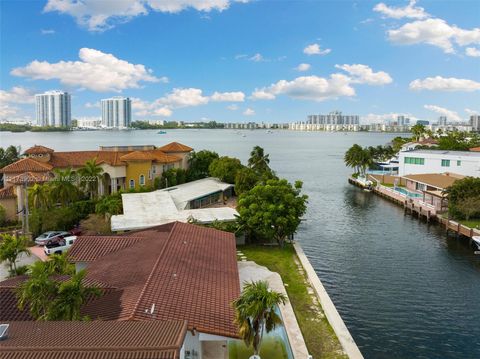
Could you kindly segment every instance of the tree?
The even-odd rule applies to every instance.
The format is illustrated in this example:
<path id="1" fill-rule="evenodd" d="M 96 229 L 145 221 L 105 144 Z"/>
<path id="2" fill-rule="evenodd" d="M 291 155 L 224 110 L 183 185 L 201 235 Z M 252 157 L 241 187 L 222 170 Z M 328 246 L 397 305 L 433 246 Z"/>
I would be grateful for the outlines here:
<path id="1" fill-rule="evenodd" d="M 7 262 L 10 274 L 17 275 L 17 267 L 16 262 L 19 256 L 23 254 L 30 256 L 30 252 L 28 249 L 28 238 L 21 236 L 15 236 L 8 234 L 2 234 L 0 242 L 0 262 Z"/>
<path id="2" fill-rule="evenodd" d="M 47 270 L 50 274 L 71 275 L 75 273 L 75 266 L 69 262 L 68 258 L 68 254 L 69 253 L 65 252 L 61 254 L 53 254 L 49 256 L 49 260 L 46 262 Z"/>
<path id="3" fill-rule="evenodd" d="M 32 317 L 37 320 L 46 320 L 51 302 L 58 289 L 57 290 L 58 284 L 50 277 L 52 273 L 47 263 L 48 262 L 38 261 L 33 264 L 30 267 L 27 280 L 20 284 L 17 291 L 18 306 L 20 310 L 24 310 L 28 306 Z"/>
<path id="4" fill-rule="evenodd" d="M 254 187 L 259 183 L 260 179 L 256 172 L 252 169 L 248 167 L 245 167 L 237 171 L 235 178 L 235 191 L 238 196 L 250 190 Z"/>
<path id="5" fill-rule="evenodd" d="M 99 289 L 95 287 L 88 287 L 83 284 L 86 273 L 85 269 L 73 274 L 69 280 L 60 283 L 55 297 L 50 306 L 46 316 L 47 320 L 61 320 L 66 321 L 83 320 L 88 318 L 82 316 L 80 311 L 83 305 L 93 296 L 97 297 L 101 295 L 101 293 Z"/>
<path id="6" fill-rule="evenodd" d="M 209 177 L 209 167 L 212 162 L 220 156 L 215 152 L 206 150 L 203 150 L 198 152 L 191 152 L 189 159 L 189 167 L 187 171 L 187 180 L 190 181 L 197 180 L 203 178 Z"/>
<path id="7" fill-rule="evenodd" d="M 259 184 L 249 191 L 240 196 L 237 209 L 240 216 L 239 221 L 245 228 L 258 236 L 269 239 L 274 239 L 282 248 L 287 237 L 293 235 L 301 222 L 301 217 L 305 214 L 308 196 L 301 194 L 302 182 L 298 180 L 293 187 L 286 179 L 274 179 L 266 181 L 266 184 Z"/>
<path id="8" fill-rule="evenodd" d="M 102 167 L 99 166 L 96 161 L 96 158 L 86 161 L 84 166 L 77 171 L 81 177 L 80 182 L 81 187 L 88 193 L 90 199 L 96 198 L 98 194 L 98 189 L 100 176 L 102 175 L 103 171 Z"/>
<path id="9" fill-rule="evenodd" d="M 266 172 L 272 172 L 269 166 L 270 160 L 269 155 L 264 153 L 264 149 L 259 146 L 255 146 L 250 153 L 250 157 L 248 161 L 248 167 L 252 168 L 257 174 L 261 175 Z"/>
<path id="10" fill-rule="evenodd" d="M 66 205 L 75 201 L 80 197 L 78 189 L 74 184 L 75 178 L 74 174 L 71 168 L 62 171 L 58 169 L 54 170 L 55 176 L 55 180 L 49 183 L 51 187 L 50 192 L 52 202 L 58 202 L 62 204 L 62 205 Z"/>
<path id="11" fill-rule="evenodd" d="M 34 209 L 41 209 L 39 208 L 45 209 L 50 207 L 50 195 L 49 191 L 50 189 L 47 185 L 35 183 L 34 185 L 28 188 L 29 194 L 28 193 L 30 204 Z"/>
<path id="12" fill-rule="evenodd" d="M 412 125 L 411 132 L 413 135 L 415 140 L 417 141 L 425 134 L 426 130 L 425 126 L 422 124 L 417 124 L 413 126 Z"/>
<path id="13" fill-rule="evenodd" d="M 445 191 L 448 197 L 449 205 L 449 214 L 453 217 L 458 217 L 463 218 L 467 215 L 472 216 L 480 215 L 480 213 L 475 211 L 465 210 L 471 205 L 480 209 L 480 202 L 477 201 L 480 197 L 480 178 L 470 177 L 466 177 L 456 181 L 449 187 Z M 461 205 L 466 202 L 464 206 Z"/>
<path id="14" fill-rule="evenodd" d="M 227 183 L 234 184 L 236 175 L 238 171 L 244 167 L 238 159 L 224 156 L 217 159 L 213 160 L 209 167 L 209 172 L 210 176 L 218 178 L 222 181 Z"/>
<path id="15" fill-rule="evenodd" d="M 457 210 L 464 216 L 467 221 L 471 219 L 473 217 L 480 216 L 480 196 L 476 197 L 469 197 L 457 204 Z"/>
<path id="16" fill-rule="evenodd" d="M 105 215 L 106 219 L 109 219 L 113 215 L 117 215 L 123 213 L 123 205 L 120 193 L 116 193 L 111 195 L 102 197 L 98 202 L 95 207 L 95 213 Z"/>
<path id="17" fill-rule="evenodd" d="M 1 147 L 0 148 L 0 168 L 2 168 L 19 160 L 20 156 L 20 147 L 16 147 L 12 145 L 5 149 Z"/>
<path id="18" fill-rule="evenodd" d="M 239 328 L 239 334 L 247 346 L 253 345 L 254 354 L 254 358 L 259 358 L 260 347 L 264 331 L 267 333 L 275 329 L 276 326 L 282 323 L 280 316 L 275 311 L 276 307 L 281 304 L 285 304 L 288 298 L 284 294 L 270 290 L 266 281 L 252 282 L 245 284 L 243 291 L 240 297 L 233 302 L 235 313 L 235 320 Z"/>
<path id="19" fill-rule="evenodd" d="M 7 222 L 7 217 L 6 210 L 1 204 L 0 207 L 0 226 L 4 226 Z"/>

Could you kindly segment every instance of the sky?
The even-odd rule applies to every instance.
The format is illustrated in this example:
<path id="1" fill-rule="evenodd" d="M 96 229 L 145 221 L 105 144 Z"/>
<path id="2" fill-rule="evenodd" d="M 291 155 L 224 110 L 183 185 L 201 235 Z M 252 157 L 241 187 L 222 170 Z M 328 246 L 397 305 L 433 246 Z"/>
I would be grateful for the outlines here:
<path id="1" fill-rule="evenodd" d="M 132 97 L 133 120 L 211 121 L 224 122 L 283 122 L 304 121 L 309 114 L 325 114 L 335 110 L 351 115 L 360 114 L 362 123 L 383 122 L 402 114 L 414 119 L 436 120 L 444 114 L 451 121 L 459 122 L 480 111 L 480 2 L 475 0 L 399 1 L 382 1 L 186 0 L 58 0 L 17 1 L 0 0 L 0 119 L 35 121 L 34 94 L 50 90 L 63 90 L 72 94 L 72 118 L 100 116 L 99 100 L 115 96 Z"/>

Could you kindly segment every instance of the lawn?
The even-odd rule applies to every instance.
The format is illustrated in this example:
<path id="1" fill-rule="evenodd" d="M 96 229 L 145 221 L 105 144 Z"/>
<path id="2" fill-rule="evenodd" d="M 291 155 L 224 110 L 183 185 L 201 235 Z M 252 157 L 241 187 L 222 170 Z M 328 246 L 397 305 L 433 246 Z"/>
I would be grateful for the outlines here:
<path id="1" fill-rule="evenodd" d="M 471 220 L 459 220 L 460 223 L 470 228 L 475 228 L 479 229 L 480 227 L 480 219 L 475 219 Z"/>
<path id="2" fill-rule="evenodd" d="M 280 274 L 285 284 L 288 295 L 298 321 L 310 354 L 316 359 L 325 358 L 348 358 L 342 351 L 341 346 L 333 330 L 324 316 L 321 307 L 316 300 L 316 296 L 309 293 L 307 281 L 305 275 L 299 271 L 298 264 L 299 262 L 293 246 L 287 244 L 283 250 L 277 247 L 249 246 L 239 246 L 238 250 L 242 252 L 248 259 L 266 267 L 270 270 Z"/>

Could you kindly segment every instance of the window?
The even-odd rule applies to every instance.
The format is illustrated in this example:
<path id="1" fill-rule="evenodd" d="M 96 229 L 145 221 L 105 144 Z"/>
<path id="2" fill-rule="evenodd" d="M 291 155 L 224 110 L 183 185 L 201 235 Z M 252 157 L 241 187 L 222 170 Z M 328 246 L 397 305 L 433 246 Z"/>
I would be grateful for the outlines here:
<path id="1" fill-rule="evenodd" d="M 135 186 L 135 181 L 132 179 L 130 179 L 129 184 L 129 185 L 132 190 Z"/>
<path id="2" fill-rule="evenodd" d="M 450 160 L 448 160 L 442 159 L 441 162 L 441 166 L 444 167 L 450 167 Z"/>
<path id="3" fill-rule="evenodd" d="M 406 164 L 423 165 L 424 165 L 424 158 L 409 157 L 405 157 L 404 162 Z"/>
<path id="4" fill-rule="evenodd" d="M 145 177 L 142 173 L 142 175 L 140 175 L 139 179 L 139 183 L 141 186 L 145 185 Z"/>
<path id="5" fill-rule="evenodd" d="M 461 160 L 457 160 L 457 166 L 461 166 Z"/>

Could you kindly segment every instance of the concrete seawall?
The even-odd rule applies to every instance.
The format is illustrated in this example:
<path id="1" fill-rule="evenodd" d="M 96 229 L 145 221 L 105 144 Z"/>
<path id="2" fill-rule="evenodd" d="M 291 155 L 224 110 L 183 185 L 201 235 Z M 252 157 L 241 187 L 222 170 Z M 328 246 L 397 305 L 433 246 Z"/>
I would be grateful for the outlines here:
<path id="1" fill-rule="evenodd" d="M 298 243 L 294 243 L 294 248 L 300 261 L 315 292 L 326 316 L 338 339 L 344 351 L 350 359 L 363 359 L 363 356 L 360 351 L 349 331 L 339 314 L 336 308 L 312 266 L 301 247 Z"/>

